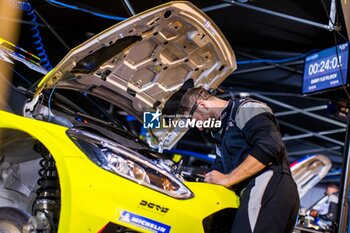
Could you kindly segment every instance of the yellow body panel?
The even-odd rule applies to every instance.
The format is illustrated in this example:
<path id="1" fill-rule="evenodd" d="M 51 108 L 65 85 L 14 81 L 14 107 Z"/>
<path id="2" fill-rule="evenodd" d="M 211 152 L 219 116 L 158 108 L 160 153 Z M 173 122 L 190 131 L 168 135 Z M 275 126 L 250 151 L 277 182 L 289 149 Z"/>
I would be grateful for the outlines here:
<path id="1" fill-rule="evenodd" d="M 9 128 L 28 133 L 45 145 L 55 159 L 60 181 L 61 193 L 61 212 L 58 233 L 99 232 L 107 223 L 111 222 L 131 228 L 141 232 L 150 232 L 143 228 L 119 221 L 121 211 L 127 211 L 158 222 L 170 226 L 171 232 L 186 233 L 204 232 L 202 224 L 202 220 L 213 213 L 226 208 L 237 208 L 240 203 L 235 193 L 221 186 L 196 182 L 186 182 L 185 184 L 194 194 L 193 198 L 186 200 L 179 200 L 163 194 L 107 171 L 99 167 L 91 161 L 87 157 L 70 139 L 66 134 L 67 128 L 40 121 L 22 117 L 2 111 L 0 111 L 0 128 Z M 169 209 L 167 213 L 140 205 L 143 200 Z"/>

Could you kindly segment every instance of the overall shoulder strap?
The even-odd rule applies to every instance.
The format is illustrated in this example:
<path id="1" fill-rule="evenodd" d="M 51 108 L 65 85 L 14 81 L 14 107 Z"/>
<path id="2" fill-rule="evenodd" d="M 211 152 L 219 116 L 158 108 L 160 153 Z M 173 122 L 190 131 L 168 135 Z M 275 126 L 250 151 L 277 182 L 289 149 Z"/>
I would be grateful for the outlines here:
<path id="1" fill-rule="evenodd" d="M 230 115 L 228 116 L 230 117 L 229 119 L 231 125 L 231 121 L 234 125 L 235 123 L 235 118 L 238 110 L 240 106 L 241 106 L 248 102 L 256 102 L 256 101 L 248 97 L 244 97 L 246 98 L 238 98 L 233 100 L 233 107 L 231 109 Z"/>

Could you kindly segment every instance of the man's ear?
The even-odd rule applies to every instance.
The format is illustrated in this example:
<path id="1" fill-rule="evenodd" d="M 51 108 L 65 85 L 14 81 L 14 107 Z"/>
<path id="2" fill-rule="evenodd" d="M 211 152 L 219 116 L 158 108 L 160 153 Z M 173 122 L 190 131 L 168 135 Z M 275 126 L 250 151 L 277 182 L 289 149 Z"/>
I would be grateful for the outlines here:
<path id="1" fill-rule="evenodd" d="M 207 100 L 200 99 L 196 102 L 198 103 L 198 107 L 200 107 L 202 109 L 208 110 L 209 108 L 208 109 L 208 105 L 206 101 Z"/>

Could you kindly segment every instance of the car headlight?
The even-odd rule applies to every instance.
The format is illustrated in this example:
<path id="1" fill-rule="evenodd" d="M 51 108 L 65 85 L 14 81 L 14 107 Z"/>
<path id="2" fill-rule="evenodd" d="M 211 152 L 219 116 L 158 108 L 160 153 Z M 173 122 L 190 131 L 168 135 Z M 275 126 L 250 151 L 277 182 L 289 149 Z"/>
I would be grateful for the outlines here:
<path id="1" fill-rule="evenodd" d="M 73 141 L 88 157 L 93 162 L 104 169 L 126 178 L 139 184 L 163 193 L 175 198 L 182 199 L 187 199 L 193 197 L 192 192 L 174 175 L 162 166 L 142 155 L 130 149 L 110 140 L 89 132 L 75 129 L 71 129 L 66 132 Z"/>
<path id="2" fill-rule="evenodd" d="M 107 162 L 107 166 L 105 166 L 106 169 L 114 172 L 123 176 L 131 178 L 137 180 L 135 181 L 140 181 L 148 183 L 151 183 L 148 175 L 146 171 L 140 166 L 134 162 L 130 160 L 128 160 L 114 153 L 108 152 L 110 153 L 106 153 L 108 164 Z"/>

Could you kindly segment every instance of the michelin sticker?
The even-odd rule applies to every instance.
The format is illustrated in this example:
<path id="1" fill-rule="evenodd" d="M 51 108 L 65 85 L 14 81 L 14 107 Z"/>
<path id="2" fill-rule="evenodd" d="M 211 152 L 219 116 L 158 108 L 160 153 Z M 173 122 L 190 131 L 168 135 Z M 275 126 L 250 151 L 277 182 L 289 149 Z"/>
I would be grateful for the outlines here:
<path id="1" fill-rule="evenodd" d="M 120 221 L 138 226 L 142 228 L 147 229 L 153 232 L 162 233 L 169 233 L 171 228 L 170 226 L 164 224 L 148 218 L 143 217 L 127 211 L 121 211 L 121 213 L 119 219 Z"/>

